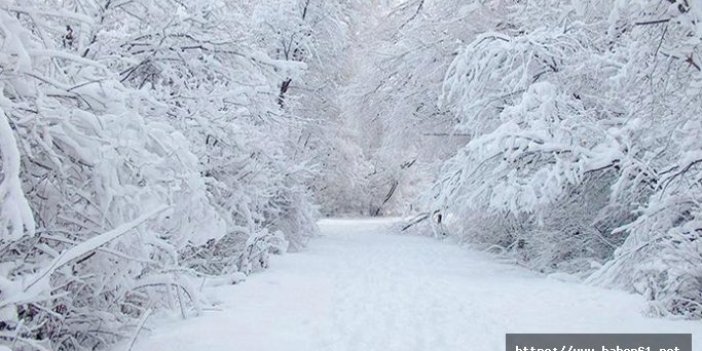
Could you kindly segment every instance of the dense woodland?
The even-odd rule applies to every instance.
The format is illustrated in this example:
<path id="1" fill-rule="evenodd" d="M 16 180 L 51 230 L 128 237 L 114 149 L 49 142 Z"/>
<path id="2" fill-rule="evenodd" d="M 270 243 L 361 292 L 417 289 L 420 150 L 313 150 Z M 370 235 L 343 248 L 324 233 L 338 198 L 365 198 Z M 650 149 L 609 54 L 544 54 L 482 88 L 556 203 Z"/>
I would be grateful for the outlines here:
<path id="1" fill-rule="evenodd" d="M 652 314 L 702 319 L 702 0 L 446 0 L 367 1 L 353 0 L 0 0 L 0 342 L 15 350 L 97 350 L 130 338 L 151 313 L 171 313 L 187 319 L 209 305 L 201 293 L 206 286 L 236 283 L 267 266 L 269 255 L 303 248 L 317 233 L 316 220 L 322 216 L 362 216 L 421 215 L 411 231 L 450 239 L 512 258 L 516 263 L 544 273 L 567 273 L 590 284 L 636 292 L 649 298 Z"/>

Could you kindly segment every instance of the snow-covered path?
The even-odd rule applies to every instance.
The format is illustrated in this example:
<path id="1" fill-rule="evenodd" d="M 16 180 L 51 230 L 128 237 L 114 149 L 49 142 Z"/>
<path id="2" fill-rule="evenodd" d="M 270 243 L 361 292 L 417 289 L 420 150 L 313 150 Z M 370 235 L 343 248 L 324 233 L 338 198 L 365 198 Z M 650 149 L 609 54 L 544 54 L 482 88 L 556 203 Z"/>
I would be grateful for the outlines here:
<path id="1" fill-rule="evenodd" d="M 270 270 L 252 276 L 243 284 L 218 288 L 208 292 L 221 302 L 221 311 L 205 313 L 199 317 L 159 326 L 138 341 L 134 350 L 225 351 L 237 350 L 254 351 L 314 351 L 319 350 L 358 351 L 469 350 L 474 351 L 504 350 L 504 334 L 510 332 L 693 332 L 693 344 L 702 346 L 700 322 L 678 322 L 647 318 L 642 315 L 645 305 L 642 298 L 615 291 L 609 291 L 547 278 L 510 265 L 498 263 L 491 257 L 432 239 L 391 234 L 389 220 L 328 220 L 321 223 L 324 236 L 314 240 L 304 252 L 276 257 Z"/>

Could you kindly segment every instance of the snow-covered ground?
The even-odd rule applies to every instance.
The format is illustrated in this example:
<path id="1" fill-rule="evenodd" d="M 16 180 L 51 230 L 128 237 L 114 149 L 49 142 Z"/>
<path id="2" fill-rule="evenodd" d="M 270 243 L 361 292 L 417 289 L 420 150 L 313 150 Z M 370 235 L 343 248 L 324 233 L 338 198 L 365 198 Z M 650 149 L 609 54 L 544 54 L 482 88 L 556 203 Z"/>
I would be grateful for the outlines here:
<path id="1" fill-rule="evenodd" d="M 478 351 L 503 350 L 506 332 L 633 332 L 693 332 L 693 345 L 702 345 L 702 327 L 699 322 L 671 321 L 644 317 L 645 303 L 642 297 L 547 278 L 511 265 L 498 263 L 492 257 L 429 238 L 392 234 L 392 220 L 327 220 L 320 223 L 325 236 L 314 240 L 304 252 L 275 257 L 270 270 L 252 276 L 243 284 L 216 288 L 207 293 L 219 301 L 221 311 L 207 312 L 196 318 L 158 325 L 139 339 L 133 350 L 226 351 L 236 350 L 257 351 L 306 351 L 323 350 L 354 351 L 473 350 Z"/>

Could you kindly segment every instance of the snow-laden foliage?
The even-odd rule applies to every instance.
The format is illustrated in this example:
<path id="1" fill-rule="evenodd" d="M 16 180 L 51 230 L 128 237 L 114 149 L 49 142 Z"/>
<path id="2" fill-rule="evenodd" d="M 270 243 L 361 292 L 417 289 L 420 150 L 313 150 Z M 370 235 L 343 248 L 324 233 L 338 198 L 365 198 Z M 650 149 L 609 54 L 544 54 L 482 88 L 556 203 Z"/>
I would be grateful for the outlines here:
<path id="1" fill-rule="evenodd" d="M 318 175 L 307 183 L 324 214 L 342 214 L 354 207 L 353 202 L 363 198 L 362 193 L 357 193 L 353 184 L 365 174 L 361 157 L 357 145 L 349 140 L 349 136 L 355 134 L 353 128 L 348 128 L 348 123 L 354 120 L 343 113 L 345 108 L 340 85 L 350 75 L 349 64 L 353 58 L 347 54 L 352 24 L 349 18 L 357 8 L 356 1 L 274 1 L 262 7 L 256 17 L 261 31 L 271 40 L 264 42 L 270 57 L 294 63 L 303 62 L 307 68 L 301 76 L 282 75 L 279 93 L 279 103 L 298 118 L 305 122 L 303 128 L 293 132 L 294 160 Z M 291 20 L 281 23 L 276 20 L 276 13 L 288 13 Z"/>
<path id="2" fill-rule="evenodd" d="M 347 142 L 358 147 L 364 162 L 356 162 L 350 175 L 363 177 L 346 182 L 357 186 L 353 193 L 360 201 L 351 201 L 352 211 L 372 215 L 390 215 L 416 211 L 424 190 L 430 186 L 442 161 L 449 157 L 466 141 L 466 136 L 452 129 L 454 121 L 448 110 L 437 104 L 445 73 L 461 43 L 497 25 L 497 14 L 501 8 L 500 1 L 483 1 L 484 5 L 462 1 L 411 0 L 378 5 L 362 13 L 363 22 L 354 36 L 354 44 L 350 49 L 350 55 L 357 58 L 351 64 L 352 74 L 344 91 L 343 115 L 348 116 L 347 128 L 364 130 L 362 134 L 347 133 Z"/>
<path id="3" fill-rule="evenodd" d="M 702 317 L 700 226 L 700 140 L 701 87 L 700 51 L 702 3 L 685 1 L 624 0 L 620 1 L 537 1 L 505 3 L 498 27 L 478 35 L 458 53 L 446 71 L 439 105 L 457 117 L 456 131 L 468 135 L 471 139 L 444 165 L 431 193 L 432 209 L 444 214 L 449 232 L 468 240 L 513 251 L 521 262 L 541 271 L 562 270 L 586 276 L 593 282 L 642 292 L 651 299 L 657 313 Z"/>
<path id="4" fill-rule="evenodd" d="M 265 12 L 276 2 L 185 1 L 155 0 L 118 2 L 110 0 L 70 1 L 0 1 L 0 242 L 0 341 L 16 350 L 87 349 L 101 348 L 133 334 L 135 326 L 153 310 L 172 310 L 185 317 L 197 312 L 204 301 L 198 294 L 203 285 L 240 281 L 242 275 L 267 266 L 269 253 L 299 248 L 317 231 L 310 184 L 317 174 L 317 154 L 302 151 L 300 137 L 312 124 L 281 100 L 281 83 L 291 78 L 305 80 L 309 60 L 323 61 L 333 53 L 317 42 L 342 40 L 346 32 L 305 28 L 307 57 L 294 61 L 270 53 L 268 43 L 277 39 L 274 34 L 250 29 L 261 27 L 254 14 Z M 344 8 L 320 7 L 315 18 L 323 18 L 326 10 L 339 28 Z M 292 14 L 282 11 L 271 22 L 288 23 Z M 290 91 L 282 99 L 294 100 L 300 92 Z M 300 7 L 309 1 L 289 2 Z"/>

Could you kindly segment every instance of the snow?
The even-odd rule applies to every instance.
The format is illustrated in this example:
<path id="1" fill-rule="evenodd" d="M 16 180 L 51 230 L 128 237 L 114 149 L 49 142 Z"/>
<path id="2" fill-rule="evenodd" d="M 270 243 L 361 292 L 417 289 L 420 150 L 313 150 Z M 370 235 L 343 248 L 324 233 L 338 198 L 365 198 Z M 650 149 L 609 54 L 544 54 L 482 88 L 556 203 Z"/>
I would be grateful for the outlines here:
<path id="1" fill-rule="evenodd" d="M 693 333 L 693 343 L 701 345 L 700 323 L 648 318 L 644 316 L 646 303 L 642 297 L 549 278 L 497 260 L 491 256 L 430 238 L 395 234 L 394 220 L 326 220 L 321 222 L 323 237 L 312 241 L 307 250 L 274 258 L 270 270 L 251 276 L 243 284 L 206 289 L 205 294 L 218 301 L 217 311 L 208 311 L 193 319 L 166 322 L 155 317 L 146 324 L 158 326 L 150 332 L 143 331 L 132 350 L 139 351 L 164 350 L 198 351 L 253 350 L 261 351 L 364 350 L 402 351 L 421 350 L 504 350 L 505 332 L 637 333 L 652 332 Z"/>
<path id="2" fill-rule="evenodd" d="M 24 195 L 20 177 L 21 165 L 20 152 L 17 146 L 13 132 L 2 106 L 8 104 L 0 94 L 0 160 L 2 160 L 2 168 L 0 168 L 0 239 L 19 240 L 26 234 L 33 235 L 35 230 L 35 223 L 30 206 Z M 0 85 L 0 90 L 2 90 L 2 85 Z M 7 230 L 8 234 L 4 234 Z"/>

